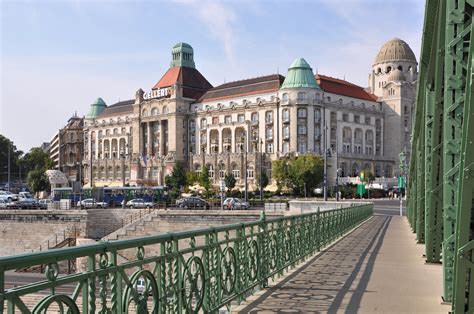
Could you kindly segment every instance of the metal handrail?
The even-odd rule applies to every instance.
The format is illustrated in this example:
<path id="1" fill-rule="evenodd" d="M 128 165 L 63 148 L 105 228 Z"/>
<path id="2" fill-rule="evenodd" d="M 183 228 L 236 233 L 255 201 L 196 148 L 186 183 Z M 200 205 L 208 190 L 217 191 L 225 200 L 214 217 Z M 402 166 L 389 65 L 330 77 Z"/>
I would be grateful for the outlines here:
<path id="1" fill-rule="evenodd" d="M 123 240 L 100 242 L 94 244 L 0 258 L 0 310 L 6 306 L 8 314 L 18 309 L 24 312 L 46 312 L 50 307 L 59 306 L 73 313 L 93 313 L 100 312 L 127 313 L 130 307 L 140 313 L 145 308 L 154 313 L 215 312 L 223 306 L 229 306 L 233 300 L 241 302 L 253 292 L 267 286 L 269 278 L 283 276 L 290 268 L 301 262 L 370 217 L 373 211 L 373 204 L 367 203 L 350 207 L 268 219 L 263 211 L 259 220 L 188 231 L 176 232 Z M 32 267 L 46 264 L 44 280 L 5 290 L 5 272 L 24 267 Z M 87 269 L 79 273 L 59 276 L 59 262 L 76 258 L 87 260 Z M 51 289 L 50 295 L 45 296 L 31 309 L 21 300 L 23 296 L 37 293 L 46 289 Z M 69 294 L 58 287 L 75 284 L 76 288 Z M 120 257 L 126 256 L 127 260 L 119 264 Z"/>

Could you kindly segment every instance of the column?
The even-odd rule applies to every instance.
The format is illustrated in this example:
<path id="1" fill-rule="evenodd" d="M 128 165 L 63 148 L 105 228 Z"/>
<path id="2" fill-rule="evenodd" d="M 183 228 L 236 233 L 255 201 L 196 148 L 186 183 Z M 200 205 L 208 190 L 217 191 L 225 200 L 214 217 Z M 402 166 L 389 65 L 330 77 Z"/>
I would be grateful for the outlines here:
<path id="1" fill-rule="evenodd" d="M 149 158 L 151 156 L 152 148 L 151 149 L 152 144 L 151 127 L 151 123 L 149 122 L 146 123 L 147 131 L 147 144 L 148 148 L 146 152 Z"/>

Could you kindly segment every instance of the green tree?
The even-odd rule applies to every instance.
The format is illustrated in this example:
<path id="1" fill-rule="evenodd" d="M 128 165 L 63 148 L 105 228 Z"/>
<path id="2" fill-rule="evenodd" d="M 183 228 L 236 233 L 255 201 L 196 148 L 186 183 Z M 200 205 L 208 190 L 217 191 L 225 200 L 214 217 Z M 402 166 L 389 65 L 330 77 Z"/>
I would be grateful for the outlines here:
<path id="1" fill-rule="evenodd" d="M 288 157 L 283 157 L 273 162 L 272 161 L 272 166 L 273 178 L 276 180 L 279 191 L 280 190 L 284 187 L 288 187 L 290 185 L 289 168 L 290 158 Z"/>
<path id="2" fill-rule="evenodd" d="M 295 195 L 303 195 L 305 191 L 313 191 L 323 179 L 323 159 L 319 156 L 307 154 L 296 157 L 286 157 L 273 162 L 273 175 L 279 186 L 279 188 L 284 187 L 292 189 Z"/>
<path id="3" fill-rule="evenodd" d="M 33 148 L 19 160 L 19 165 L 21 165 L 24 170 L 28 172 L 27 181 L 29 187 L 31 191 L 35 192 L 46 191 L 50 191 L 50 186 L 49 181 L 46 175 L 46 170 L 52 168 L 53 163 L 51 159 L 49 158 L 49 154 L 45 152 L 40 148 L 36 147 L 37 148 Z"/>
<path id="4" fill-rule="evenodd" d="M 7 181 L 8 177 L 8 152 L 10 152 L 10 178 L 13 182 L 13 180 L 19 179 L 19 172 L 20 174 L 19 166 L 20 166 L 18 162 L 23 154 L 23 152 L 17 149 L 13 142 L 4 136 L 0 134 L 0 181 Z M 22 172 L 24 171 L 22 168 Z"/>
<path id="5" fill-rule="evenodd" d="M 210 189 L 211 191 L 212 185 L 209 176 L 209 168 L 206 164 L 202 169 L 202 171 L 199 180 L 200 185 L 206 190 L 206 195 L 209 195 Z"/>
<path id="6" fill-rule="evenodd" d="M 199 183 L 199 173 L 195 171 L 188 171 L 186 174 L 186 180 L 188 185 L 194 185 L 195 183 Z"/>
<path id="7" fill-rule="evenodd" d="M 257 173 L 256 183 L 260 190 L 261 189 L 265 189 L 266 185 L 267 187 L 269 183 L 269 179 L 267 175 L 265 170 L 262 170 L 260 174 Z"/>
<path id="8" fill-rule="evenodd" d="M 36 193 L 42 191 L 50 191 L 50 184 L 47 176 L 45 170 L 40 168 L 35 168 L 37 169 L 32 170 L 28 173 L 27 180 L 28 185 L 30 189 L 33 193 Z"/>
<path id="9" fill-rule="evenodd" d="M 170 190 L 170 194 L 175 197 L 179 196 L 180 192 L 181 192 L 181 188 L 185 187 L 187 183 L 187 178 L 183 163 L 181 161 L 177 161 L 175 165 L 171 174 L 165 177 L 165 184 Z"/>
<path id="10" fill-rule="evenodd" d="M 236 180 L 233 174 L 231 173 L 226 173 L 224 180 L 225 181 L 225 185 L 227 188 L 228 192 L 232 190 L 235 186 L 236 182 Z"/>

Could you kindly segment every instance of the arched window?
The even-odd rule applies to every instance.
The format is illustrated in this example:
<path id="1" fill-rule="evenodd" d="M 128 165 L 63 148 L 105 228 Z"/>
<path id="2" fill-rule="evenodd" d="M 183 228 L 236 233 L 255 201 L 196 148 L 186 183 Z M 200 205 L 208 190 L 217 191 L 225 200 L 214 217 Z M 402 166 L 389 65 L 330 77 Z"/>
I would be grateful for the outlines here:
<path id="1" fill-rule="evenodd" d="M 152 117 L 153 116 L 158 114 L 158 109 L 156 108 L 152 108 L 151 113 Z"/>
<path id="2" fill-rule="evenodd" d="M 386 71 L 386 73 L 390 73 L 392 69 L 391 66 L 387 66 Z"/>
<path id="3" fill-rule="evenodd" d="M 403 71 L 403 67 L 401 66 L 402 65 L 398 66 L 398 69 L 401 71 Z"/>
<path id="4" fill-rule="evenodd" d="M 148 113 L 146 109 L 143 109 L 142 112 L 142 116 L 144 117 L 148 116 Z"/>
<path id="5" fill-rule="evenodd" d="M 167 114 L 168 113 L 168 109 L 167 106 L 163 106 L 162 112 L 163 114 Z"/>
<path id="6" fill-rule="evenodd" d="M 283 103 L 287 103 L 289 100 L 288 93 L 283 93 L 282 96 L 282 101 Z"/>
<path id="7" fill-rule="evenodd" d="M 377 74 L 378 74 L 382 73 L 382 69 L 379 67 L 377 70 Z"/>
<path id="8" fill-rule="evenodd" d="M 213 165 L 208 165 L 209 171 L 209 178 L 212 178 L 213 180 L 214 176 L 214 169 Z"/>

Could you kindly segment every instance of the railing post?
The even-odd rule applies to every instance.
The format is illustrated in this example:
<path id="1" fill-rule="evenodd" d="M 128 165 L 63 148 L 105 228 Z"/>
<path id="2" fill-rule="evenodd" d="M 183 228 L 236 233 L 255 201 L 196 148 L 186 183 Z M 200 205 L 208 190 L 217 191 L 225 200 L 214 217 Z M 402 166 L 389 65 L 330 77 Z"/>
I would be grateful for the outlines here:
<path id="1" fill-rule="evenodd" d="M 258 268 L 260 273 L 259 275 L 260 279 L 260 288 L 262 289 L 268 286 L 268 273 L 269 275 L 268 267 L 269 263 L 268 258 L 269 254 L 268 247 L 268 226 L 266 220 L 266 216 L 264 211 L 261 211 L 260 216 L 259 244 L 260 250 L 260 260 L 258 261 L 260 264 Z"/>

